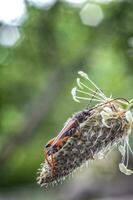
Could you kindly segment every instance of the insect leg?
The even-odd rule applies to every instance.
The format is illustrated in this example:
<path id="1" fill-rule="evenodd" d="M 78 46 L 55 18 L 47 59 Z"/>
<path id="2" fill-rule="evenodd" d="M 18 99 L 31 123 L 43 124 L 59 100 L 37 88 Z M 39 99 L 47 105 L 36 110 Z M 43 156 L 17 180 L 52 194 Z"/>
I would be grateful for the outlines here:
<path id="1" fill-rule="evenodd" d="M 48 151 L 45 151 L 45 158 L 50 167 L 52 167 L 52 164 L 49 160 L 48 155 Z"/>

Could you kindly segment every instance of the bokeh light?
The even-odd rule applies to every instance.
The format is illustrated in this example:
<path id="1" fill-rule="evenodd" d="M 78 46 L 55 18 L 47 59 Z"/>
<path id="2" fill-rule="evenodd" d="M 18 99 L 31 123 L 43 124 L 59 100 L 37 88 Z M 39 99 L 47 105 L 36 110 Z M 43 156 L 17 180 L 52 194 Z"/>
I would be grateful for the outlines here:
<path id="1" fill-rule="evenodd" d="M 3 23 L 7 24 L 8 25 L 18 25 L 22 24 L 25 20 L 27 15 L 25 1 L 23 0 L 9 0 L 11 1 L 7 0 L 0 0 L 0 22 Z"/>
<path id="2" fill-rule="evenodd" d="M 56 0 L 26 0 L 30 3 L 29 4 L 37 7 L 40 8 L 48 9 L 52 7 L 50 6 L 53 6 L 55 4 Z"/>
<path id="3" fill-rule="evenodd" d="M 86 2 L 88 1 L 86 0 L 63 0 L 66 2 L 70 4 L 71 6 L 80 7 Z"/>
<path id="4" fill-rule="evenodd" d="M 99 5 L 89 3 L 85 5 L 82 9 L 80 13 L 81 21 L 82 19 L 83 24 L 90 26 L 98 26 L 101 22 L 102 21 L 104 16 L 101 8 Z"/>
<path id="5" fill-rule="evenodd" d="M 16 44 L 16 43 L 20 38 L 20 33 L 18 28 L 17 27 L 9 26 L 4 26 L 0 27 L 0 44 L 4 46 L 10 47 Z"/>
<path id="6" fill-rule="evenodd" d="M 128 45 L 131 47 L 133 47 L 133 37 L 129 37 L 131 38 L 128 38 Z"/>

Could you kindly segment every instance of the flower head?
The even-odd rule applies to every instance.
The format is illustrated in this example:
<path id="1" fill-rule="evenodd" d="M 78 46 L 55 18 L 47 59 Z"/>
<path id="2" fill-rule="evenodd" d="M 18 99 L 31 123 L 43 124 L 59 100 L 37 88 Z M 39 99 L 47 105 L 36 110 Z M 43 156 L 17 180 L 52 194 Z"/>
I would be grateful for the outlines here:
<path id="1" fill-rule="evenodd" d="M 77 86 L 79 87 L 74 87 L 71 92 L 73 99 L 78 103 L 82 100 L 92 101 L 96 102 L 96 105 L 90 109 L 86 109 L 79 112 L 73 115 L 68 121 L 67 125 L 63 129 L 63 134 L 59 137 L 60 133 L 53 141 L 50 152 L 45 152 L 47 157 L 42 166 L 40 170 L 40 174 L 38 178 L 38 182 L 42 187 L 43 185 L 46 187 L 50 184 L 54 184 L 54 183 L 64 179 L 67 176 L 72 173 L 75 169 L 79 167 L 88 160 L 103 159 L 108 152 L 115 146 L 118 146 L 118 149 L 122 157 L 121 163 L 119 164 L 119 168 L 122 173 L 129 175 L 133 173 L 133 170 L 128 169 L 128 165 L 129 151 L 133 154 L 133 153 L 129 144 L 129 136 L 131 132 L 133 122 L 133 118 L 132 114 L 130 110 L 130 106 L 131 102 L 129 102 L 123 98 L 112 98 L 112 96 L 108 97 L 102 92 L 96 84 L 91 81 L 86 73 L 81 71 L 77 73 L 82 77 L 86 79 L 89 84 L 85 84 L 80 78 L 77 78 Z M 63 145 L 58 146 L 58 143 Z M 62 143 L 62 140 L 66 142 Z"/>

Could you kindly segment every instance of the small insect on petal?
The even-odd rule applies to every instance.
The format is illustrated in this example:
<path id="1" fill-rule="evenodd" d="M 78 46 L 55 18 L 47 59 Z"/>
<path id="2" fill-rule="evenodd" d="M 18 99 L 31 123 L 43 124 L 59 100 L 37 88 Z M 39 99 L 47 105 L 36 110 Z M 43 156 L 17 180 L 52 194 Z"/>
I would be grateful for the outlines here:
<path id="1" fill-rule="evenodd" d="M 130 175 L 133 174 L 133 171 L 129 169 L 127 169 L 127 167 L 122 163 L 120 163 L 119 166 L 119 170 L 126 175 Z"/>
<path id="2" fill-rule="evenodd" d="M 71 91 L 72 96 L 74 100 L 75 101 L 79 103 L 81 102 L 77 99 L 76 92 L 77 94 L 77 88 L 75 86 Z"/>

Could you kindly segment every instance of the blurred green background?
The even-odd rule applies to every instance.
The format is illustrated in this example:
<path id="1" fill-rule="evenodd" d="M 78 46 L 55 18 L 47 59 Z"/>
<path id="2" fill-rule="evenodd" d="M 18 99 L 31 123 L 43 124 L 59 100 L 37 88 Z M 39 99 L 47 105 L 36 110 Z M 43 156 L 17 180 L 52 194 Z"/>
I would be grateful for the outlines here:
<path id="1" fill-rule="evenodd" d="M 133 84 L 133 1 L 126 1 L 96 0 L 98 1 L 78 0 L 54 1 L 36 0 L 22 1 L 20 7 L 24 6 L 23 16 L 8 18 L 9 10 L 15 15 L 16 10 L 20 14 L 20 10 L 17 10 L 16 3 L 13 5 L 14 0 L 6 0 L 7 6 L 4 11 L 0 1 L 0 13 L 3 11 L 4 15 L 0 14 L 0 118 L 0 199 L 64 199 L 113 199 L 133 199 L 133 178 L 121 174 L 118 169 L 119 155 L 116 151 L 109 155 L 106 160 L 98 162 L 90 163 L 90 166 L 77 173 L 75 177 L 54 188 L 49 191 L 45 191 L 36 184 L 37 170 L 44 159 L 43 150 L 44 146 L 48 140 L 55 136 L 60 130 L 65 122 L 73 113 L 86 107 L 87 101 L 80 104 L 73 102 L 70 91 L 75 84 L 78 70 L 82 70 L 86 72 L 93 81 L 108 95 L 113 94 L 113 97 L 123 97 L 129 99 L 133 98 L 132 86 Z M 131 155 L 130 164 L 133 167 L 133 159 Z M 133 141 L 131 136 L 130 144 Z"/>

